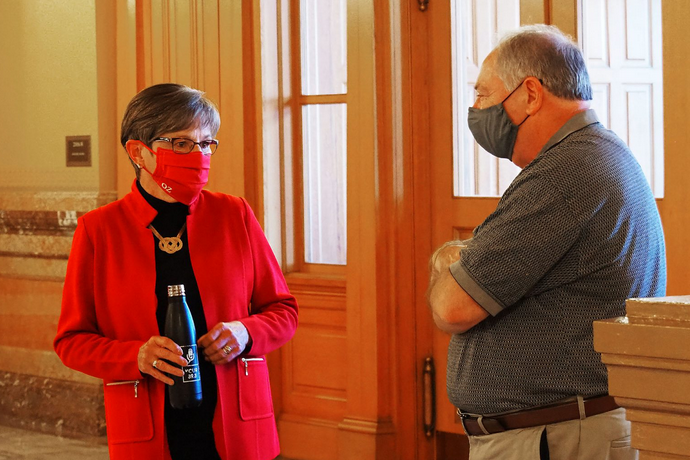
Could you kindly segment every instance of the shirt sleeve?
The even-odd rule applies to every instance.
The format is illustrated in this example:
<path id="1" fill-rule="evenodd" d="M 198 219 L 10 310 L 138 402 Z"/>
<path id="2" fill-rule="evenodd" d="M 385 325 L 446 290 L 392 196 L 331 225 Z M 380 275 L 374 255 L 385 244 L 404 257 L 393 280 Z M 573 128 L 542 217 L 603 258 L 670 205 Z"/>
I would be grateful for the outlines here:
<path id="1" fill-rule="evenodd" d="M 527 173 L 518 177 L 505 193 L 495 211 L 475 230 L 473 239 L 468 242 L 468 247 L 462 250 L 461 259 L 450 266 L 451 273 L 461 287 L 493 317 L 530 293 L 534 286 L 555 266 L 577 239 L 581 230 L 580 223 L 562 195 L 550 182 L 539 175 Z"/>

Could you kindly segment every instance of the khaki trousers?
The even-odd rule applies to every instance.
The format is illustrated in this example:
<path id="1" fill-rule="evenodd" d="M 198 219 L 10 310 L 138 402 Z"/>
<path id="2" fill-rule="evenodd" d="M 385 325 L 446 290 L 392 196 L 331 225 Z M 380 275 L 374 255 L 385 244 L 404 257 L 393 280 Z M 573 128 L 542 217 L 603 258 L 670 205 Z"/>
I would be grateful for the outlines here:
<path id="1" fill-rule="evenodd" d="M 483 436 L 469 436 L 470 451 L 469 460 L 540 460 L 540 442 L 542 433 L 546 428 L 550 460 L 638 460 L 638 451 L 630 446 L 630 423 L 625 418 L 625 409 L 621 408 L 579 420 L 573 420 L 551 425 L 514 430 Z"/>

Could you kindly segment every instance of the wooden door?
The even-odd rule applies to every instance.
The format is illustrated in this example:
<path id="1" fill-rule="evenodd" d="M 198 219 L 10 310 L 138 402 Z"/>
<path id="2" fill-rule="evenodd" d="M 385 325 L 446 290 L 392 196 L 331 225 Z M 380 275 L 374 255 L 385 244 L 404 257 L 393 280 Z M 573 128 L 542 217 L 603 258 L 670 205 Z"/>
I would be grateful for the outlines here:
<path id="1" fill-rule="evenodd" d="M 495 38 L 508 30 L 519 27 L 519 0 L 506 0 L 498 3 L 475 0 L 464 0 L 453 2 L 432 2 L 424 14 L 411 14 L 412 32 L 426 35 L 418 38 L 428 44 L 427 51 L 423 56 L 413 56 L 412 95 L 421 101 L 428 96 L 428 115 L 415 132 L 420 136 L 428 136 L 426 142 L 414 142 L 422 147 L 415 151 L 417 171 L 415 175 L 425 181 L 429 194 L 417 194 L 416 206 L 423 209 L 430 221 L 428 229 L 430 241 L 420 242 L 434 248 L 451 239 L 463 239 L 471 237 L 472 232 L 496 207 L 499 195 L 516 173 L 514 166 L 508 162 L 495 159 L 478 147 L 465 127 L 467 107 L 472 104 L 473 88 L 482 62 L 495 44 Z M 450 335 L 433 328 L 431 354 L 435 366 L 436 396 L 435 400 L 436 458 L 467 458 L 467 444 L 453 407 L 446 395 L 446 358 Z M 471 31 L 462 29 L 461 23 L 473 22 L 477 26 Z M 464 161 L 468 165 L 465 169 L 457 164 Z M 422 292 L 426 286 L 417 286 Z M 469 13 L 471 20 L 465 18 Z"/>

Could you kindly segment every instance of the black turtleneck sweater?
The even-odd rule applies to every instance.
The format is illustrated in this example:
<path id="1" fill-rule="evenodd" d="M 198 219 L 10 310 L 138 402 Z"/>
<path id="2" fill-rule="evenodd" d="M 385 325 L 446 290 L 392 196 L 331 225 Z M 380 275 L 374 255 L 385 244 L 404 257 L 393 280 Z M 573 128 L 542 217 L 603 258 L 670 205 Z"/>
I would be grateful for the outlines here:
<path id="1" fill-rule="evenodd" d="M 212 424 L 217 398 L 217 380 L 214 366 L 203 358 L 200 351 L 199 361 L 203 394 L 203 402 L 199 408 L 177 410 L 171 407 L 167 390 L 165 404 L 165 422 L 168 442 L 172 459 L 177 460 L 197 459 L 202 460 L 220 460 L 215 445 Z M 152 242 L 155 246 L 156 278 L 155 290 L 158 302 L 157 313 L 157 320 L 160 333 L 163 334 L 168 303 L 167 286 L 181 284 L 185 286 L 186 298 L 194 323 L 198 339 L 208 331 L 204 315 L 203 308 L 189 253 L 187 234 L 186 230 L 181 236 L 183 248 L 173 254 L 169 254 L 159 249 L 157 237 L 152 232 Z M 146 200 L 158 213 L 151 224 L 162 237 L 173 237 L 177 235 L 184 224 L 189 211 L 188 206 L 178 202 L 169 203 L 154 197 L 145 191 L 137 180 L 137 188 Z"/>

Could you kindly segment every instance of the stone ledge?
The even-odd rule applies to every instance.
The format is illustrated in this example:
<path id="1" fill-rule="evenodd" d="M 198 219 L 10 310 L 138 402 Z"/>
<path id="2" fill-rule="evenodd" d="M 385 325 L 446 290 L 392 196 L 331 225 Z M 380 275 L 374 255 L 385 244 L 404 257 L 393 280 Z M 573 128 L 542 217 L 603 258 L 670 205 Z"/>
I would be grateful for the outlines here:
<path id="1" fill-rule="evenodd" d="M 68 210 L 84 213 L 117 199 L 117 192 L 113 191 L 109 192 L 85 191 L 77 192 L 61 191 L 20 191 L 8 189 L 0 189 L 0 209 L 4 210 L 19 211 L 45 211 Z"/>
<path id="2" fill-rule="evenodd" d="M 67 265 L 67 258 L 20 257 L 8 256 L 0 253 L 0 276 L 4 277 L 36 280 L 59 281 L 64 281 Z"/>
<path id="3" fill-rule="evenodd" d="M 73 228 L 69 235 L 63 236 L 56 236 L 5 234 L 0 233 L 0 255 L 4 256 L 23 257 L 46 258 L 67 259 L 71 248 Z"/>
<path id="4" fill-rule="evenodd" d="M 626 303 L 627 317 L 598 321 L 594 321 L 594 349 L 602 354 L 602 361 L 606 364 L 609 378 L 609 393 L 614 396 L 618 404 L 625 408 L 632 425 L 632 446 L 640 451 L 640 460 L 665 459 L 690 459 L 690 349 L 690 296 L 638 299 L 629 299 Z"/>
<path id="5" fill-rule="evenodd" d="M 1 372 L 0 377 L 0 424 L 47 433 L 60 436 L 81 438 L 86 437 L 104 438 L 106 434 L 103 392 L 101 384 L 92 384 L 47 378 L 9 372 Z"/>

